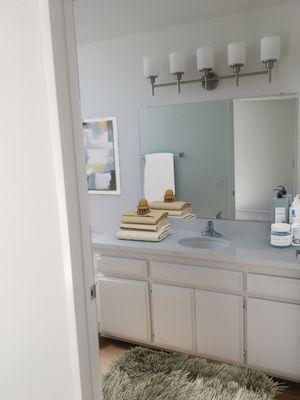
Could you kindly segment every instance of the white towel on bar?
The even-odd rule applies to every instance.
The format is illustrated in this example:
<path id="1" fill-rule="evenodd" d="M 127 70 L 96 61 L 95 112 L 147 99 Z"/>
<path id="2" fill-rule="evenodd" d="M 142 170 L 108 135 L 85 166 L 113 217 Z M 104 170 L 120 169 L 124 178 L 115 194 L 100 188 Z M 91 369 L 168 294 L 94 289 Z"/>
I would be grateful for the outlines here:
<path id="1" fill-rule="evenodd" d="M 144 185 L 144 197 L 150 202 L 157 200 L 164 200 L 164 195 L 166 190 L 171 189 L 175 192 L 174 164 L 174 157 L 173 153 L 153 153 L 145 155 Z"/>

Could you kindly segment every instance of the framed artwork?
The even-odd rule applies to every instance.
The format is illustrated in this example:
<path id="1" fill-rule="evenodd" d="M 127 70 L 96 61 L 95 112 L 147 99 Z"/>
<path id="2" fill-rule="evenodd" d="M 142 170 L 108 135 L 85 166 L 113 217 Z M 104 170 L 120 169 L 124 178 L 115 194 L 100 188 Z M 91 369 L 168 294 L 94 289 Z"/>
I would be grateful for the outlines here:
<path id="1" fill-rule="evenodd" d="M 89 194 L 121 194 L 120 181 L 119 153 L 118 150 L 118 141 L 117 122 L 116 117 L 106 117 L 108 118 L 90 119 L 84 120 L 83 126 L 85 153 L 86 167 L 88 187 Z"/>

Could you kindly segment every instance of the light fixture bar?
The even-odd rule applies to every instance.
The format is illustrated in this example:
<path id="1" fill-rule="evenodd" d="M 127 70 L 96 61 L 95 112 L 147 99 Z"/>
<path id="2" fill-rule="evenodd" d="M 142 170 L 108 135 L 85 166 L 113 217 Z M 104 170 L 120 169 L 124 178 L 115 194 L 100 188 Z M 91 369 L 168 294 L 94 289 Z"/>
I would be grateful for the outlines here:
<path id="1" fill-rule="evenodd" d="M 181 80 L 181 85 L 183 84 L 200 83 L 205 83 L 205 81 L 213 81 L 217 79 L 215 78 L 210 78 L 206 77 L 208 78 L 201 78 L 190 80 Z M 244 73 L 239 73 L 239 77 L 247 77 L 252 76 L 265 75 L 269 74 L 269 70 L 261 70 L 263 71 L 259 71 Z M 170 82 L 166 83 L 162 83 L 154 84 L 154 88 L 164 87 L 173 86 L 177 85 L 177 82 Z M 219 76 L 216 78 L 220 80 L 231 79 L 236 79 L 236 74 L 232 74 L 228 75 Z"/>
<path id="2" fill-rule="evenodd" d="M 240 78 L 262 75 L 268 75 L 268 80 L 270 84 L 272 80 L 272 71 L 276 62 L 280 61 L 280 36 L 269 36 L 261 39 L 260 60 L 265 66 L 265 70 L 242 73 L 241 71 L 246 63 L 246 42 L 232 42 L 228 44 L 227 49 L 228 67 L 232 69 L 233 74 L 219 76 L 214 72 L 215 62 L 215 51 L 213 47 L 209 46 L 205 47 L 201 47 L 196 50 L 197 64 L 197 69 L 200 73 L 201 77 L 197 79 L 187 80 L 182 80 L 183 76 L 186 71 L 187 60 L 184 53 L 178 51 L 169 54 L 170 70 L 171 75 L 176 79 L 172 82 L 160 83 L 156 83 L 159 73 L 159 66 L 157 60 L 146 57 L 144 59 L 144 76 L 151 82 L 152 95 L 154 96 L 156 88 L 171 86 L 177 86 L 177 93 L 180 94 L 181 90 L 181 84 L 188 84 L 200 82 L 205 89 L 209 91 L 214 90 L 218 85 L 220 80 L 230 79 L 234 79 L 238 87 Z"/>

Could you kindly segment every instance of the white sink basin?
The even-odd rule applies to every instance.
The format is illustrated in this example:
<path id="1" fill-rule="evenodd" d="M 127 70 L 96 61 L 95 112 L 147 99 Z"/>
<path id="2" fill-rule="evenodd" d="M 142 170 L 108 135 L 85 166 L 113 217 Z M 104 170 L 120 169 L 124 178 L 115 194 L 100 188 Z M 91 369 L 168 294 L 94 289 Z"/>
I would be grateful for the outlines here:
<path id="1" fill-rule="evenodd" d="M 214 249 L 227 247 L 229 244 L 229 242 L 225 240 L 219 238 L 213 237 L 209 237 L 200 236 L 196 237 L 191 237 L 185 238 L 178 240 L 178 243 L 183 246 L 194 248 L 207 249 Z"/>

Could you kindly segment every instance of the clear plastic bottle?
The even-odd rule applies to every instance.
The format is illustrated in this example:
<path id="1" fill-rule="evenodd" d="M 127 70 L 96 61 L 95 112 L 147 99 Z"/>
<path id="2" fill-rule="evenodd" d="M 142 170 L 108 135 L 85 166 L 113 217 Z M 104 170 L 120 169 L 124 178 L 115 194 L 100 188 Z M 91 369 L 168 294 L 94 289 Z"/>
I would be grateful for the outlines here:
<path id="1" fill-rule="evenodd" d="M 300 217 L 296 217 L 292 225 L 292 245 L 295 246 L 300 246 Z"/>
<path id="2" fill-rule="evenodd" d="M 289 210 L 289 223 L 292 224 L 293 224 L 296 218 L 300 218 L 300 196 L 298 193 L 294 198 L 294 200 Z"/>

